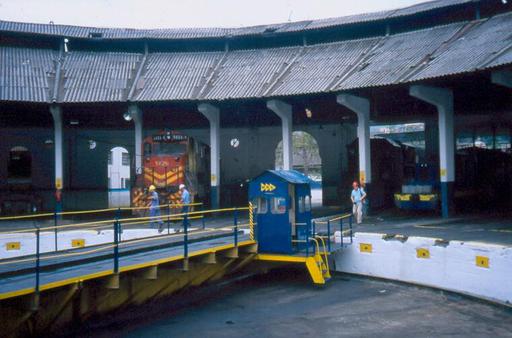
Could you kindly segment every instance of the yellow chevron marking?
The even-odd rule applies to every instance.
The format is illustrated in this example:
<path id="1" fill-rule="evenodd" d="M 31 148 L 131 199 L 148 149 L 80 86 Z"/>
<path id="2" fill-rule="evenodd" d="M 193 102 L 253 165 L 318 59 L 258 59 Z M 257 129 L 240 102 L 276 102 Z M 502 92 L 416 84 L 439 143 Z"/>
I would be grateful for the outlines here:
<path id="1" fill-rule="evenodd" d="M 273 184 L 267 183 L 261 183 L 260 188 L 262 192 L 270 192 L 276 189 L 276 188 Z"/>

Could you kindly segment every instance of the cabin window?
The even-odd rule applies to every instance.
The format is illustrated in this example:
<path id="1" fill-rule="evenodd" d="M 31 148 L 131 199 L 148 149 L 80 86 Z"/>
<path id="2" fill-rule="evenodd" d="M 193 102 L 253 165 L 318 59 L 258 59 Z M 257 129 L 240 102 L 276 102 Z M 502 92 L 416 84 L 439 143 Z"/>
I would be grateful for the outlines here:
<path id="1" fill-rule="evenodd" d="M 282 197 L 273 197 L 271 201 L 271 213 L 274 214 L 284 214 L 286 211 L 286 199 Z"/>
<path id="2" fill-rule="evenodd" d="M 309 196 L 305 196 L 305 210 L 306 212 L 310 212 L 311 210 L 311 197 Z"/>
<path id="3" fill-rule="evenodd" d="M 252 203 L 253 205 L 253 209 L 255 214 L 266 214 L 268 210 L 267 203 L 266 199 L 262 197 L 258 197 L 254 199 Z"/>
<path id="4" fill-rule="evenodd" d="M 304 213 L 305 211 L 305 197 L 303 196 L 301 196 L 298 201 L 298 212 L 300 213 Z"/>

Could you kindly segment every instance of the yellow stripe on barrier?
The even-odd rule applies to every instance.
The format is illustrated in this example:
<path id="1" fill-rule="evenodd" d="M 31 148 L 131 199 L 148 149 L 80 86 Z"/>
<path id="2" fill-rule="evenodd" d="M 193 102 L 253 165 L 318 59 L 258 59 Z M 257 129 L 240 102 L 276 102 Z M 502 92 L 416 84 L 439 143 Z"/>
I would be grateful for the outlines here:
<path id="1" fill-rule="evenodd" d="M 85 239 L 72 239 L 71 244 L 72 247 L 75 248 L 84 247 L 85 245 Z"/>
<path id="2" fill-rule="evenodd" d="M 18 240 L 18 242 L 7 242 L 6 245 L 6 249 L 7 251 L 16 250 L 20 250 L 21 246 L 21 244 Z"/>
<path id="3" fill-rule="evenodd" d="M 360 243 L 360 252 L 367 253 L 372 253 L 372 244 L 366 243 Z"/>
<path id="4" fill-rule="evenodd" d="M 430 253 L 429 249 L 423 248 L 417 248 L 416 250 L 417 254 L 417 258 L 425 259 L 429 259 L 430 257 Z"/>
<path id="5" fill-rule="evenodd" d="M 475 259 L 476 266 L 484 268 L 489 268 L 489 257 L 483 256 L 476 256 Z"/>

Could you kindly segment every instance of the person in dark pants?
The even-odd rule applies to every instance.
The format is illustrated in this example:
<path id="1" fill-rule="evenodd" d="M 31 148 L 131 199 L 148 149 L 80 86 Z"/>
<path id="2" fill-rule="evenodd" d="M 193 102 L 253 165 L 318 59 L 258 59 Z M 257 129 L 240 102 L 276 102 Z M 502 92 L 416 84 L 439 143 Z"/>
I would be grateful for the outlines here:
<path id="1" fill-rule="evenodd" d="M 191 204 L 191 197 L 189 192 L 184 184 L 180 184 L 179 187 L 179 189 L 181 193 L 181 199 L 180 203 L 182 204 L 182 213 L 188 213 L 189 209 L 189 205 Z"/>
<path id="2" fill-rule="evenodd" d="M 160 216 L 159 196 L 154 185 L 151 185 L 148 190 L 149 194 L 150 204 L 149 212 L 150 220 L 150 225 L 152 228 L 157 226 L 155 225 L 158 224 L 158 231 L 161 233 L 163 230 L 164 224 Z"/>

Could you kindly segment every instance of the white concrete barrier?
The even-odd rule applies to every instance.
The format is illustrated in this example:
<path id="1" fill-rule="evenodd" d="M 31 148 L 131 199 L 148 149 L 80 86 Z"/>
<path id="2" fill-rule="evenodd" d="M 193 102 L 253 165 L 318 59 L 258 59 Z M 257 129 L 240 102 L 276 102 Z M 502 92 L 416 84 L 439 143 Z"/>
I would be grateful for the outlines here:
<path id="1" fill-rule="evenodd" d="M 433 238 L 413 237 L 390 238 L 384 234 L 366 233 L 355 233 L 353 243 L 334 255 L 336 271 L 376 277 L 422 285 L 461 293 L 508 305 L 512 304 L 512 247 L 475 242 L 445 241 Z"/>
<path id="2" fill-rule="evenodd" d="M 114 238 L 113 230 L 103 230 L 99 231 L 93 230 L 67 230 L 57 232 L 58 251 L 71 249 L 84 246 L 85 247 L 113 242 Z M 36 236 L 34 232 L 28 233 L 0 234 L 0 259 L 16 257 L 35 254 L 36 250 Z M 137 239 L 156 236 L 161 236 L 167 234 L 167 227 L 163 233 L 159 233 L 157 229 L 128 229 L 124 230 L 121 236 L 122 241 Z M 55 232 L 47 231 L 40 232 L 40 252 L 43 253 L 55 251 Z M 175 233 L 175 229 L 170 228 L 170 234 Z M 190 231 L 196 230 L 196 228 L 191 228 Z"/>

